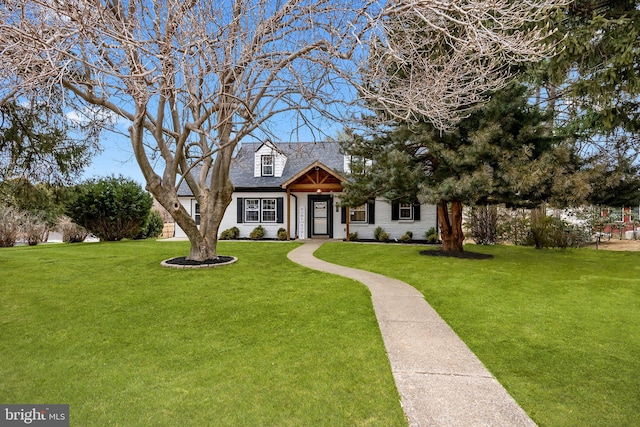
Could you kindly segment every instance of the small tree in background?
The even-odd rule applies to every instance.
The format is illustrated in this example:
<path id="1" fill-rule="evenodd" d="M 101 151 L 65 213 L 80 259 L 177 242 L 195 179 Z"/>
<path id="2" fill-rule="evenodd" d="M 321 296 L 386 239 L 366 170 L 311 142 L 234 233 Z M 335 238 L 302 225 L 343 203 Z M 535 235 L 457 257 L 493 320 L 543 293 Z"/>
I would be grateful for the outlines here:
<path id="1" fill-rule="evenodd" d="M 76 189 L 77 193 L 67 208 L 67 215 L 76 223 L 84 227 L 102 240 L 113 241 L 118 241 L 124 238 L 133 238 L 138 235 L 148 216 L 153 202 L 152 197 L 141 188 L 135 181 L 121 177 L 112 177 L 90 180 L 80 185 Z"/>

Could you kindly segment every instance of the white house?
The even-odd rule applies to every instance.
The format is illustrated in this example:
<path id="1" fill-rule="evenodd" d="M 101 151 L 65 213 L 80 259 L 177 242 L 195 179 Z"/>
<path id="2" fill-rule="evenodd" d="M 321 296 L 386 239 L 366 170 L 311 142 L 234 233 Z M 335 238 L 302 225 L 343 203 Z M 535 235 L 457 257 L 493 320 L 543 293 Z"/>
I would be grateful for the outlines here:
<path id="1" fill-rule="evenodd" d="M 415 239 L 422 239 L 429 228 L 437 228 L 437 213 L 435 205 L 428 205 L 392 203 L 380 198 L 357 207 L 346 208 L 339 206 L 343 182 L 347 181 L 351 164 L 349 157 L 342 154 L 338 142 L 312 143 L 266 143 L 243 143 L 231 165 L 230 176 L 235 188 L 232 202 L 227 209 L 219 231 L 235 227 L 240 230 L 240 237 L 248 237 L 250 232 L 260 224 L 266 229 L 266 238 L 276 238 L 279 229 L 284 228 L 290 238 L 346 238 L 349 233 L 358 233 L 359 239 L 373 239 L 375 229 L 380 226 L 393 238 L 399 238 L 408 231 L 412 232 Z M 199 207 L 188 186 L 183 183 L 178 192 L 181 203 L 197 222 L 199 221 Z M 186 237 L 185 233 L 176 224 L 175 237 Z"/>

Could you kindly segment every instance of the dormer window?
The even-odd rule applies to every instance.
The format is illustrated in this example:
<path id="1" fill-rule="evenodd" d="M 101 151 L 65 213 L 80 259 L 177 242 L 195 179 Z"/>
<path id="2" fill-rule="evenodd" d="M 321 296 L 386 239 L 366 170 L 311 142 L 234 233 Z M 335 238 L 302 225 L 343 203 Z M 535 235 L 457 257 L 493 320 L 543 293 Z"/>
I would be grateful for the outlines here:
<path id="1" fill-rule="evenodd" d="M 274 156 L 272 155 L 262 155 L 261 158 L 261 175 L 264 176 L 274 176 Z"/>
<path id="2" fill-rule="evenodd" d="M 358 156 L 344 155 L 344 168 L 345 172 L 354 175 L 363 175 L 369 170 L 372 165 L 372 161 L 363 157 Z"/>

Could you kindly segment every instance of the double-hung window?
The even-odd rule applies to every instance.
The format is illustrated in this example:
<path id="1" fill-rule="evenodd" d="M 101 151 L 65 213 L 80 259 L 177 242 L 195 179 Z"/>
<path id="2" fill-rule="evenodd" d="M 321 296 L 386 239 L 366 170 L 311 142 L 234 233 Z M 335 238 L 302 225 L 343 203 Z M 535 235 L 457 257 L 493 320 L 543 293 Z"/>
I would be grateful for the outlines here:
<path id="1" fill-rule="evenodd" d="M 244 217 L 242 222 L 278 222 L 278 215 L 277 200 L 274 198 L 267 198 L 263 199 L 257 198 L 246 198 L 243 203 L 244 209 Z"/>
<path id="2" fill-rule="evenodd" d="M 262 222 L 276 222 L 276 199 L 262 199 Z"/>
<path id="3" fill-rule="evenodd" d="M 413 211 L 414 209 L 412 204 L 405 203 L 401 203 L 399 206 L 399 219 L 402 220 L 412 220 L 413 218 Z"/>
<path id="4" fill-rule="evenodd" d="M 250 199 L 246 198 L 244 202 L 245 212 L 245 222 L 259 222 L 260 216 L 260 199 Z"/>
<path id="5" fill-rule="evenodd" d="M 349 221 L 352 223 L 367 223 L 367 206 L 368 205 L 364 204 L 357 207 L 349 207 L 349 216 L 350 214 Z"/>
<path id="6" fill-rule="evenodd" d="M 262 155 L 261 158 L 261 164 L 262 176 L 274 176 L 274 156 L 272 155 Z"/>

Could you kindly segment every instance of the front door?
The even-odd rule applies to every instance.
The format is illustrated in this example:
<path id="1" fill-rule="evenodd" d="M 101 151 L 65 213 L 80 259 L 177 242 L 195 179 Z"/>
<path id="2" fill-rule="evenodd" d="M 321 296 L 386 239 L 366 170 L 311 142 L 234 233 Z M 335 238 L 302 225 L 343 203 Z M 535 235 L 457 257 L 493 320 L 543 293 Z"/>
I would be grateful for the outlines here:
<path id="1" fill-rule="evenodd" d="M 310 227 L 310 237 L 331 237 L 332 233 L 331 232 L 332 225 L 331 216 L 331 200 L 330 196 L 314 196 L 309 197 Z"/>

